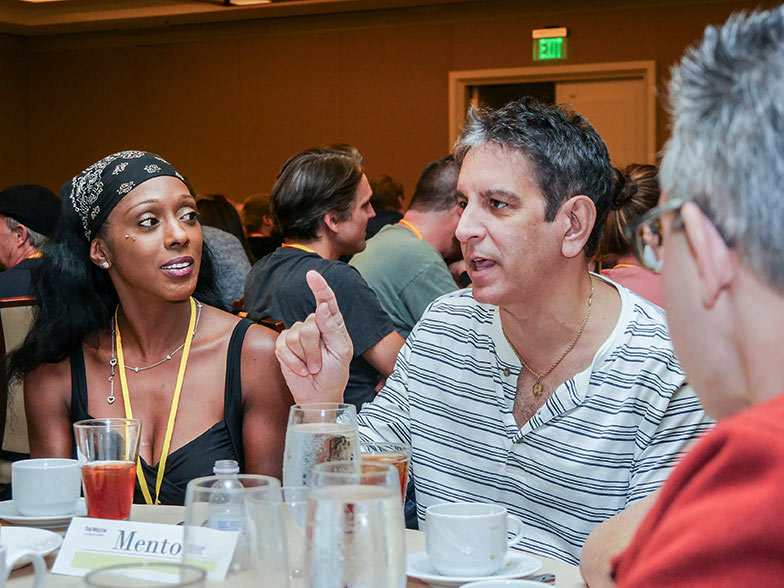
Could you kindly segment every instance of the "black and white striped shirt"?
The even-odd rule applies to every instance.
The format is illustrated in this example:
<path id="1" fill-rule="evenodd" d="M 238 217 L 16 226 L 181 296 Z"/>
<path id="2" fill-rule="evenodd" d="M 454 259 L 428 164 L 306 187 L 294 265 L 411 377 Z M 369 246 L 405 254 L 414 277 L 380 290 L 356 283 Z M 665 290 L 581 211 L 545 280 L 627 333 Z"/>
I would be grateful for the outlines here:
<path id="1" fill-rule="evenodd" d="M 427 506 L 447 501 L 478 501 L 502 504 L 526 523 L 526 534 L 520 549 L 576 564 L 587 535 L 598 524 L 660 486 L 691 440 L 711 426 L 675 359 L 662 309 L 616 284 L 623 304 L 615 329 L 595 355 L 590 367 L 559 386 L 528 422 L 518 429 L 512 411 L 521 364 L 501 331 L 498 307 L 475 302 L 470 289 L 442 296 L 429 307 L 402 348 L 393 374 L 375 400 L 360 411 L 360 433 L 364 440 L 406 441 L 413 446 L 412 464 L 420 524 Z"/>

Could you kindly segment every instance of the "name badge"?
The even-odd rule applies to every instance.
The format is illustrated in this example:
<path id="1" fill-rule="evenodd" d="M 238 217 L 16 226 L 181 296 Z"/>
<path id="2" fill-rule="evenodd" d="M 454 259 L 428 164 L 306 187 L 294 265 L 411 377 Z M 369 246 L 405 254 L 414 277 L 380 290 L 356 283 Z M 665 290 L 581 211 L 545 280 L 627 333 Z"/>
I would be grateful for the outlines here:
<path id="1" fill-rule="evenodd" d="M 184 554 L 183 536 L 185 528 L 176 525 L 75 517 L 70 524 L 52 569 L 52 573 L 77 576 L 83 576 L 90 571 L 114 565 L 141 562 L 182 562 Z M 239 536 L 238 531 L 223 531 L 198 526 L 190 536 L 187 563 L 204 568 L 211 580 L 224 580 L 229 568 Z"/>

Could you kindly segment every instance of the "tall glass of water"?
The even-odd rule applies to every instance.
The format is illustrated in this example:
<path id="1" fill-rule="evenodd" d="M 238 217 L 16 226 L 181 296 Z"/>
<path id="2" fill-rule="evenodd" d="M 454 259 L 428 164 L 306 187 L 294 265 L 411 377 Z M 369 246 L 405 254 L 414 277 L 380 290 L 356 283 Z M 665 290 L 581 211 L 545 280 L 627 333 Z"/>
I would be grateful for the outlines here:
<path id="1" fill-rule="evenodd" d="M 283 486 L 307 486 L 310 480 L 311 470 L 316 464 L 333 461 L 359 461 L 359 445 L 356 412 L 354 405 L 339 403 L 314 403 L 291 406 L 286 435 L 283 469 Z"/>
<path id="2" fill-rule="evenodd" d="M 281 542 L 282 530 L 278 509 L 269 507 L 270 500 L 280 500 L 280 482 L 276 478 L 262 475 L 243 474 L 234 476 L 220 475 L 197 478 L 188 483 L 186 490 L 183 550 L 183 563 L 211 570 L 215 553 L 215 531 L 223 535 L 217 548 L 221 552 L 233 548 L 233 556 L 229 569 L 231 582 L 239 584 L 264 577 L 267 585 L 286 588 L 288 584 L 288 568 L 285 544 Z M 208 529 L 214 530 L 205 534 Z"/>
<path id="3" fill-rule="evenodd" d="M 275 524 L 278 519 L 281 532 L 278 541 L 285 544 L 288 562 L 289 582 L 289 588 L 303 588 L 305 584 L 304 572 L 305 550 L 305 539 L 308 499 L 311 488 L 306 486 L 295 487 L 267 488 L 263 494 L 259 494 L 259 499 L 262 503 L 261 507 L 266 509 L 266 519 L 268 525 Z"/>
<path id="4" fill-rule="evenodd" d="M 400 505 L 400 482 L 397 468 L 391 465 L 349 462 L 332 462 L 317 465 L 313 470 L 308 507 L 305 566 L 307 585 L 313 588 L 401 588 L 406 585 L 405 562 L 405 533 L 403 515 Z"/>

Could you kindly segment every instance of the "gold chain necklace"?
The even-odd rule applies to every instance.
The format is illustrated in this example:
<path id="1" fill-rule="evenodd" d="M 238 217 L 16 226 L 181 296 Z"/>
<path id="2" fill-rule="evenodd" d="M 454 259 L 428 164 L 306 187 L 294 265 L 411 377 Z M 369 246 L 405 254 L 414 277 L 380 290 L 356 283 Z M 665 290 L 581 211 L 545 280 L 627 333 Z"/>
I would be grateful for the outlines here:
<path id="1" fill-rule="evenodd" d="M 502 333 L 525 369 L 537 379 L 532 388 L 532 391 L 535 396 L 539 396 L 542 392 L 543 388 L 541 382 L 541 380 L 554 370 L 564 358 L 572 349 L 583 332 L 590 317 L 594 292 L 594 286 L 593 277 L 589 274 L 591 288 L 591 292 L 588 301 L 588 305 L 586 314 L 575 336 L 564 350 L 554 362 L 543 372 L 539 373 L 530 368 L 509 339 L 503 326 L 503 321 L 501 324 Z"/>

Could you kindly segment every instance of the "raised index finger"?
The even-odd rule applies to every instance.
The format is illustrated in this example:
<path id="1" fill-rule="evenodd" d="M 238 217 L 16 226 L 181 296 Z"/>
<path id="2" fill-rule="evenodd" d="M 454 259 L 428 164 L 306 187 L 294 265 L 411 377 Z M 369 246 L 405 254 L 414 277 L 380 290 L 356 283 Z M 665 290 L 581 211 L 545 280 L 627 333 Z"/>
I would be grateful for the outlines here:
<path id="1" fill-rule="evenodd" d="M 306 280 L 314 296 L 317 308 L 322 303 L 326 303 L 331 315 L 335 315 L 339 313 L 339 309 L 335 294 L 321 274 L 314 270 L 309 270 L 306 275 Z"/>

